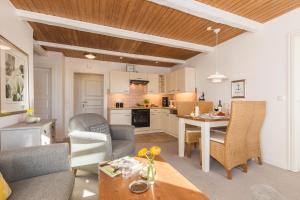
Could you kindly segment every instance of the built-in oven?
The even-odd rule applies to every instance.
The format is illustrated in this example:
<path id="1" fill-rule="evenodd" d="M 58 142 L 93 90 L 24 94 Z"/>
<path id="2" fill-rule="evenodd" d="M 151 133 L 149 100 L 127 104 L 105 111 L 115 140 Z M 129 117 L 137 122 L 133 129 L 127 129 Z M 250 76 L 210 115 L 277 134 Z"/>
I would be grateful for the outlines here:
<path id="1" fill-rule="evenodd" d="M 132 125 L 136 127 L 136 128 L 145 127 L 150 127 L 150 109 L 132 109 Z"/>

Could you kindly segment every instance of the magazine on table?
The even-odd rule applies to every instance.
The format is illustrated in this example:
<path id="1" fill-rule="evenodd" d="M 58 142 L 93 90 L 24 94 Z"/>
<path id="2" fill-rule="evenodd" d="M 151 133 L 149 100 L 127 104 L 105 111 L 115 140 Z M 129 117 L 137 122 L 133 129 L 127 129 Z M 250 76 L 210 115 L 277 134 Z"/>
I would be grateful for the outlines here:
<path id="1" fill-rule="evenodd" d="M 133 173 L 141 169 L 143 165 L 143 163 L 142 163 L 134 158 L 135 157 L 125 156 L 127 157 L 122 157 L 122 158 L 111 161 L 104 164 L 100 164 L 99 169 L 103 172 L 111 177 L 114 177 L 122 173 L 121 172 L 122 167 L 126 165 L 127 166 L 131 169 L 132 173 Z"/>

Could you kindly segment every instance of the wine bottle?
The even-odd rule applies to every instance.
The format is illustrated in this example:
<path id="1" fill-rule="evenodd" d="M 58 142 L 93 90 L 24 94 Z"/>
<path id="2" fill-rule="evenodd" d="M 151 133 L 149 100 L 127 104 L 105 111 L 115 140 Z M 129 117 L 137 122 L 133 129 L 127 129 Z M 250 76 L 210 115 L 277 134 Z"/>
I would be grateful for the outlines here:
<path id="1" fill-rule="evenodd" d="M 219 100 L 218 108 L 218 112 L 221 112 L 222 111 L 222 107 L 221 100 Z"/>

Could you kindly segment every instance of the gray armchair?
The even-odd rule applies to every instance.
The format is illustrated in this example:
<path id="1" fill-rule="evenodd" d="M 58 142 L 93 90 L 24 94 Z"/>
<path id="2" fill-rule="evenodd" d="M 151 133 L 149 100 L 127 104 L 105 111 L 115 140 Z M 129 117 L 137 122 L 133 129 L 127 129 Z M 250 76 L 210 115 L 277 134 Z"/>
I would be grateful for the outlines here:
<path id="1" fill-rule="evenodd" d="M 135 146 L 134 127 L 127 125 L 109 125 L 107 121 L 101 115 L 90 113 L 86 113 L 77 115 L 70 119 L 69 124 L 69 132 L 71 147 L 71 166 L 76 172 L 76 169 L 81 169 L 92 172 L 97 173 L 98 171 L 97 167 L 99 162 L 104 161 L 116 159 L 127 155 L 134 154 L 135 150 Z"/>
<path id="2" fill-rule="evenodd" d="M 30 147 L 9 151 L 0 152 L 0 170 L 12 190 L 12 193 L 8 200 L 41 200 L 39 199 L 48 200 L 68 200 L 72 194 L 75 178 L 73 174 L 70 170 L 70 164 L 68 155 L 69 151 L 68 144 L 54 144 L 50 145 Z"/>

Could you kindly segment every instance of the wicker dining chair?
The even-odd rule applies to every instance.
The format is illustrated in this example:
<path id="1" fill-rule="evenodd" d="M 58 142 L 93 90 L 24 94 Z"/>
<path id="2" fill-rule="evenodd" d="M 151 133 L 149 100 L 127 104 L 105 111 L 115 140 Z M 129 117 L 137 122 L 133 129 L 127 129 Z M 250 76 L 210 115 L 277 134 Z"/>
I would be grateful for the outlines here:
<path id="1" fill-rule="evenodd" d="M 238 166 L 242 166 L 243 172 L 247 173 L 247 160 L 248 156 L 247 151 L 247 133 L 252 121 L 254 112 L 254 106 L 253 102 L 245 101 L 233 101 L 231 108 L 231 117 L 227 129 L 226 134 L 222 134 L 212 133 L 210 141 L 210 155 L 214 158 L 225 167 L 227 174 L 227 179 L 232 179 L 232 169 Z M 200 152 L 200 164 L 202 158 Z M 199 145 L 200 150 L 201 152 L 201 145 Z M 201 137 L 199 141 L 201 144 Z"/>
<path id="2" fill-rule="evenodd" d="M 263 125 L 266 113 L 266 102 L 264 101 L 253 101 L 254 107 L 254 112 L 255 116 L 254 116 L 247 133 L 247 148 L 248 160 L 251 159 L 256 159 L 257 161 L 260 165 L 262 164 L 262 160 L 260 144 L 260 135 L 261 129 Z"/>
<path id="3" fill-rule="evenodd" d="M 199 127 L 194 126 L 190 125 L 186 125 L 185 138 L 185 150 L 186 156 L 190 158 L 191 156 L 192 149 L 194 148 L 198 145 L 201 132 Z M 177 105 L 177 114 L 180 115 L 188 115 L 193 111 L 196 104 L 195 102 L 177 102 L 176 107 Z M 199 102 L 198 104 L 200 112 L 201 113 L 207 113 L 212 111 L 213 109 L 213 104 L 212 102 L 202 101 L 201 103 Z"/>

